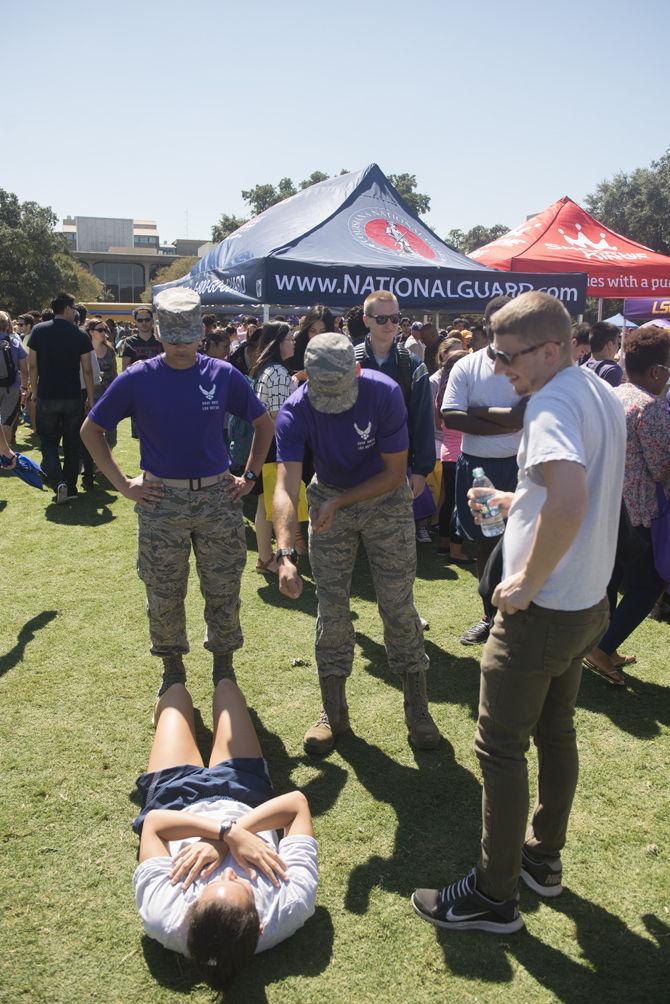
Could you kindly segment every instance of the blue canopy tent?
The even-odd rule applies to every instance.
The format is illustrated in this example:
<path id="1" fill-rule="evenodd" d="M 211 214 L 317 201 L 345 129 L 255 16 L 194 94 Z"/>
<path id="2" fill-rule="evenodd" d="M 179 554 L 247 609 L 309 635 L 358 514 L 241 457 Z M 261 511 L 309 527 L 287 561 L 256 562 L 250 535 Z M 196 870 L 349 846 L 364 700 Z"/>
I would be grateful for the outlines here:
<path id="1" fill-rule="evenodd" d="M 619 313 L 616 314 L 604 319 L 608 323 L 612 324 L 619 328 L 623 328 L 625 323 L 626 329 L 633 329 L 638 327 L 638 325 L 631 321 L 625 318 L 623 314 Z"/>
<path id="2" fill-rule="evenodd" d="M 514 295 L 532 289 L 544 289 L 561 299 L 573 315 L 583 312 L 586 294 L 586 276 L 580 273 L 540 274 L 507 273 L 482 266 L 444 243 L 408 207 L 375 163 L 359 171 L 335 177 L 305 189 L 252 219 L 211 250 L 180 280 L 153 287 L 153 294 L 171 286 L 185 286 L 199 292 L 203 305 L 263 303 L 297 305 L 319 303 L 336 308 L 361 302 L 372 290 L 385 289 L 394 293 L 402 307 L 452 311 L 482 311 L 489 299 L 502 294 Z"/>

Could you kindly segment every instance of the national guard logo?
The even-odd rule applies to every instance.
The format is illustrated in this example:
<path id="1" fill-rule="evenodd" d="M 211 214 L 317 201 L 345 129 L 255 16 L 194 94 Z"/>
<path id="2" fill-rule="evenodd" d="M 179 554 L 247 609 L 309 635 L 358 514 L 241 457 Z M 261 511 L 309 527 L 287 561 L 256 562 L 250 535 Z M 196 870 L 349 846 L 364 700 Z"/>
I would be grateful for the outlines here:
<path id="1" fill-rule="evenodd" d="M 371 249 L 406 258 L 420 258 L 433 261 L 442 258 L 439 247 L 427 238 L 420 237 L 412 228 L 417 225 L 399 212 L 387 211 L 381 216 L 379 209 L 358 210 L 349 218 L 348 227 L 351 234 L 356 240 Z"/>

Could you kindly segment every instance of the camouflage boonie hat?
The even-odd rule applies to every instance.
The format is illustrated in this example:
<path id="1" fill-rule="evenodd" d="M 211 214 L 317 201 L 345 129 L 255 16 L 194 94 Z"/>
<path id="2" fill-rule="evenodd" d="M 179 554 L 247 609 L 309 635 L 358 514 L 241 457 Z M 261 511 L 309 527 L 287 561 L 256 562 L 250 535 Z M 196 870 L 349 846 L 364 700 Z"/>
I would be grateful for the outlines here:
<path id="1" fill-rule="evenodd" d="M 309 341 L 305 351 L 304 362 L 308 377 L 307 392 L 310 402 L 317 411 L 332 414 L 341 413 L 353 407 L 358 397 L 358 383 L 356 377 L 356 362 L 353 344 L 346 336 L 338 333 L 326 333 L 314 337 Z"/>
<path id="2" fill-rule="evenodd" d="M 203 335 L 200 300 L 199 295 L 192 290 L 183 288 L 170 288 L 157 293 L 154 302 L 159 328 L 160 340 L 165 343 L 174 344 L 187 344 L 199 340 Z"/>

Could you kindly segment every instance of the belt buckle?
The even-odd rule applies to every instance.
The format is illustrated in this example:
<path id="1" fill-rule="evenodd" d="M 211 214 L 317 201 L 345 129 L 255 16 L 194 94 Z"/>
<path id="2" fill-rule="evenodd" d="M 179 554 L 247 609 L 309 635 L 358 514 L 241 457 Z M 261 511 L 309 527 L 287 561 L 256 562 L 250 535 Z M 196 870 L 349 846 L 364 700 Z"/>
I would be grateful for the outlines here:
<path id="1" fill-rule="evenodd" d="M 202 480 L 199 476 L 198 478 L 189 478 L 189 491 L 198 491 L 202 488 L 201 481 Z"/>

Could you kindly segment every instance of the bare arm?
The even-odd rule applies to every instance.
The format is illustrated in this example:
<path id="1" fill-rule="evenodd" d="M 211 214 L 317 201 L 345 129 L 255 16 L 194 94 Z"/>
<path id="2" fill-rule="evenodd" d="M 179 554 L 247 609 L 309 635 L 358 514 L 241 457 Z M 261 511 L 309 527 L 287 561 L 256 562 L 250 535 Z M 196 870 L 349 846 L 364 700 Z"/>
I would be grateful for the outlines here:
<path id="1" fill-rule="evenodd" d="M 93 383 L 93 374 L 91 356 L 89 352 L 81 356 L 81 361 L 82 369 L 87 395 L 87 403 L 89 409 L 93 407 L 94 400 Z"/>
<path id="2" fill-rule="evenodd" d="M 547 497 L 538 518 L 534 540 L 524 569 L 502 581 L 497 587 L 493 596 L 493 602 L 501 611 L 511 614 L 527 608 L 573 543 L 579 531 L 587 510 L 588 500 L 585 469 L 582 465 L 572 461 L 552 461 L 542 464 L 542 473 L 547 491 Z"/>
<path id="3" fill-rule="evenodd" d="M 523 426 L 523 418 L 527 399 L 523 398 L 517 405 L 509 408 L 491 407 L 477 407 L 469 408 L 465 411 L 453 409 L 443 409 L 442 416 L 446 427 L 469 434 L 483 436 L 500 435 L 506 432 L 519 431 Z"/>
<path id="4" fill-rule="evenodd" d="M 34 349 L 29 348 L 29 375 L 32 395 L 34 400 L 37 398 L 38 376 L 37 355 Z"/>

